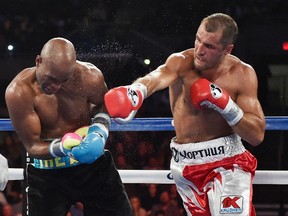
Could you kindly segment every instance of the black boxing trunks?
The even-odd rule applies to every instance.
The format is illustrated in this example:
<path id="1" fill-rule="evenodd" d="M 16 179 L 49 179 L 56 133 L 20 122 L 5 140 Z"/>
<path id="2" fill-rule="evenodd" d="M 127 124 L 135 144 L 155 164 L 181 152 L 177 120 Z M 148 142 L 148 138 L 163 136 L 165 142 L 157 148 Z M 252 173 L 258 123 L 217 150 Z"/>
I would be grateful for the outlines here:
<path id="1" fill-rule="evenodd" d="M 79 164 L 75 165 L 74 162 L 70 165 L 64 161 L 49 161 L 49 163 L 37 160 L 36 163 L 29 164 L 27 168 L 28 194 L 28 216 L 67 216 L 67 213 L 72 205 L 77 202 L 82 202 L 84 206 L 84 216 L 133 216 L 133 211 L 118 172 L 116 169 L 111 153 L 106 150 L 104 154 L 92 164 Z"/>

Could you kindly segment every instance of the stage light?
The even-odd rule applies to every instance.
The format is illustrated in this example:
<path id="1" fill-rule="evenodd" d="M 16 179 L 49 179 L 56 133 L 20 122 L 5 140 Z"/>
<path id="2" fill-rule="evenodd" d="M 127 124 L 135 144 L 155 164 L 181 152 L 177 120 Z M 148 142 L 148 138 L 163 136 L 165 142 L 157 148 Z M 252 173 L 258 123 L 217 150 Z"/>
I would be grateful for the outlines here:
<path id="1" fill-rule="evenodd" d="M 7 48 L 10 52 L 11 51 L 14 49 L 14 46 L 10 44 L 10 46 L 9 44 Z"/>
<path id="2" fill-rule="evenodd" d="M 149 65 L 150 65 L 151 62 L 150 59 L 144 59 L 144 64 Z"/>
<path id="3" fill-rule="evenodd" d="M 288 42 L 283 42 L 282 48 L 284 51 L 288 51 Z"/>

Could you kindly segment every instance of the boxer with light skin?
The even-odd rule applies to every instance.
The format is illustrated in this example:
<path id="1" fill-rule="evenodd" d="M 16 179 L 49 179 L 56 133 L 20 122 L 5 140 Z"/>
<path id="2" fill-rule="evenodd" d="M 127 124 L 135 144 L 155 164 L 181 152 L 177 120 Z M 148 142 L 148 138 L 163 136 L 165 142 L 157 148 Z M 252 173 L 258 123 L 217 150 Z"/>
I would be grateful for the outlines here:
<path id="1" fill-rule="evenodd" d="M 26 150 L 33 161 L 27 167 L 28 195 L 28 206 L 29 216 L 65 216 L 74 202 L 81 202 L 84 206 L 84 214 L 88 216 L 103 215 L 132 215 L 132 210 L 126 192 L 114 163 L 111 153 L 105 149 L 105 144 L 109 135 L 110 119 L 104 104 L 104 95 L 108 90 L 102 72 L 93 64 L 76 60 L 76 54 L 74 46 L 69 40 L 62 38 L 53 38 L 44 45 L 40 54 L 36 58 L 36 66 L 22 70 L 11 82 L 6 90 L 5 98 L 11 121 Z"/>
<path id="2" fill-rule="evenodd" d="M 171 141 L 170 147 L 172 154 L 170 167 L 178 192 L 181 197 L 188 216 L 200 215 L 211 216 L 221 215 L 254 216 L 255 210 L 252 201 L 252 183 L 257 165 L 257 159 L 242 146 L 241 138 L 253 146 L 259 145 L 264 140 L 265 126 L 265 117 L 257 96 L 258 81 L 254 69 L 235 56 L 231 54 L 238 34 L 238 28 L 236 23 L 230 16 L 220 13 L 215 13 L 203 19 L 197 31 L 194 47 L 178 53 L 174 53 L 168 57 L 165 63 L 146 75 L 137 79 L 133 84 L 114 88 L 105 94 L 105 103 L 109 114 L 119 123 L 127 123 L 135 116 L 137 111 L 141 106 L 145 98 L 162 89 L 169 87 L 170 105 L 173 117 L 176 136 Z"/>

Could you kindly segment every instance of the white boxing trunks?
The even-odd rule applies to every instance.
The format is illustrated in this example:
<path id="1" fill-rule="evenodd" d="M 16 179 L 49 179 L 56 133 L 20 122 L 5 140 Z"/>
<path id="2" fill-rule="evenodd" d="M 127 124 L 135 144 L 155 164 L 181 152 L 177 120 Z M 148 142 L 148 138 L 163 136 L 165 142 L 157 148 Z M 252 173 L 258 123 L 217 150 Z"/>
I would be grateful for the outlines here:
<path id="1" fill-rule="evenodd" d="M 172 157 L 170 166 L 172 175 L 177 187 L 178 192 L 183 200 L 183 204 L 188 216 L 255 216 L 255 210 L 252 201 L 252 183 L 257 165 L 257 160 L 250 152 L 246 150 L 241 141 L 241 138 L 237 135 L 232 135 L 204 142 L 181 144 L 177 144 L 176 138 L 173 138 L 170 145 L 172 152 Z"/>

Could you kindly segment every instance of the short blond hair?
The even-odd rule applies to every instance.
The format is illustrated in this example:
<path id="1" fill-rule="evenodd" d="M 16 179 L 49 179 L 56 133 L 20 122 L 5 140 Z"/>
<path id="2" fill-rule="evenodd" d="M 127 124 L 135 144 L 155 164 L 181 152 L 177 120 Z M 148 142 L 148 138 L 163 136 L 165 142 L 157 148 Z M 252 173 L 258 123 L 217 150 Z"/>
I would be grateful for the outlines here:
<path id="1" fill-rule="evenodd" d="M 221 42 L 224 46 L 235 43 L 236 40 L 238 35 L 238 28 L 237 24 L 234 20 L 233 18 L 226 14 L 220 13 L 215 13 L 206 17 L 201 21 L 201 25 L 204 24 L 205 30 L 208 32 L 216 32 L 220 27 L 223 30 Z"/>

